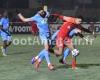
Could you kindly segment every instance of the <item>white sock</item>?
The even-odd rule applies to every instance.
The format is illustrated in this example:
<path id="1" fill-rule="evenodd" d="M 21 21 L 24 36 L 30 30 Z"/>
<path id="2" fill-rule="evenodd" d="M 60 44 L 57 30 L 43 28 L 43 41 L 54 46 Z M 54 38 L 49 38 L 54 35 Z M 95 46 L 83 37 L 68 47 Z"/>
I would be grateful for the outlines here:
<path id="1" fill-rule="evenodd" d="M 50 64 L 52 63 L 48 63 L 48 67 Z"/>
<path id="2" fill-rule="evenodd" d="M 6 54 L 6 48 L 2 48 L 2 53 L 5 54 Z"/>
<path id="3" fill-rule="evenodd" d="M 36 56 L 35 58 L 37 61 L 38 57 L 38 56 Z"/>

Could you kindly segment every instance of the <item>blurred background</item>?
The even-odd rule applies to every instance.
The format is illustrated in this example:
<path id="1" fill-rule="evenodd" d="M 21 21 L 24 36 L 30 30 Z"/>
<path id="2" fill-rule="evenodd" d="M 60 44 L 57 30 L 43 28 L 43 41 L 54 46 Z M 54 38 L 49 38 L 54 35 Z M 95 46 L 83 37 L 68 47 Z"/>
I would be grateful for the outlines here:
<path id="1" fill-rule="evenodd" d="M 25 17 L 29 17 L 33 16 L 36 12 L 37 8 L 42 6 L 47 5 L 48 9 L 49 12 L 52 13 L 58 13 L 68 16 L 72 16 L 79 15 L 83 16 L 85 25 L 86 28 L 90 28 L 95 27 L 94 29 L 95 29 L 94 31 L 98 33 L 100 33 L 100 8 L 99 4 L 100 6 L 100 1 L 98 0 L 0 0 L 0 12 L 5 11 L 3 10 L 7 10 L 9 15 L 10 22 L 12 23 L 9 25 L 13 27 L 10 27 L 10 32 L 13 33 L 30 33 L 29 25 L 30 27 L 30 25 L 26 23 L 26 25 L 24 22 L 24 25 L 18 17 L 17 14 L 17 10 L 19 10 Z M 59 19 L 56 23 L 55 21 L 56 24 L 52 24 L 52 30 L 57 29 L 56 27 L 55 29 L 55 26 L 60 26 L 59 23 L 62 23 Z M 53 27 L 54 26 L 54 29 Z"/>
<path id="2" fill-rule="evenodd" d="M 12 44 L 7 51 L 8 51 L 8 56 L 3 58 L 1 49 L 2 45 L 2 39 L 0 35 L 0 80 L 100 80 L 100 0 L 0 0 L 0 13 L 1 13 L 6 10 L 7 12 L 8 10 L 8 15 L 10 22 L 9 30 L 12 35 Z M 25 17 L 29 17 L 33 16 L 36 12 L 38 7 L 45 6 L 43 5 L 47 5 L 49 13 L 59 13 L 68 16 L 72 16 L 79 15 L 83 16 L 84 20 L 83 24 L 82 22 L 83 27 L 90 29 L 95 34 L 94 36 L 90 34 L 88 36 L 86 32 L 84 36 L 90 39 L 91 40 L 93 40 L 93 44 L 91 46 L 89 42 L 89 44 L 85 45 L 86 42 L 78 38 L 75 38 L 75 41 L 80 52 L 80 54 L 78 58 L 77 59 L 77 65 L 78 69 L 76 70 L 72 70 L 70 64 L 69 66 L 60 64 L 58 58 L 59 60 L 58 56 L 57 58 L 53 55 L 51 55 L 51 60 L 56 67 L 57 69 L 54 71 L 49 71 L 45 62 L 42 63 L 38 72 L 34 70 L 33 65 L 31 65 L 31 58 L 37 54 L 43 48 L 41 44 L 40 46 L 38 43 L 38 30 L 36 26 L 32 23 L 24 23 L 19 19 L 17 15 L 17 11 L 21 12 Z M 62 23 L 59 19 L 55 19 L 53 22 L 51 18 L 51 21 L 49 25 L 52 32 L 50 33 L 54 33 L 57 29 Z M 68 63 L 71 64 L 72 55 L 70 55 L 67 60 L 68 60 Z M 79 43 L 78 41 L 79 39 Z"/>
<path id="3" fill-rule="evenodd" d="M 73 15 L 77 15 L 75 14 L 79 15 L 78 14 L 83 16 L 84 17 L 86 22 L 90 21 L 99 22 L 100 20 L 100 15 L 99 17 L 100 13 L 100 1 L 98 0 L 0 0 L 0 11 L 4 10 L 2 9 L 7 9 L 10 15 L 8 16 L 12 17 L 9 19 L 12 21 L 16 20 L 15 17 L 16 19 L 15 15 L 16 13 L 16 9 L 20 9 L 22 13 L 23 11 L 24 15 L 29 16 L 30 16 L 35 13 L 35 9 L 40 6 L 43 6 L 45 4 L 47 5 L 49 10 L 52 12 L 59 12 L 65 15 L 71 15 L 69 16 Z"/>

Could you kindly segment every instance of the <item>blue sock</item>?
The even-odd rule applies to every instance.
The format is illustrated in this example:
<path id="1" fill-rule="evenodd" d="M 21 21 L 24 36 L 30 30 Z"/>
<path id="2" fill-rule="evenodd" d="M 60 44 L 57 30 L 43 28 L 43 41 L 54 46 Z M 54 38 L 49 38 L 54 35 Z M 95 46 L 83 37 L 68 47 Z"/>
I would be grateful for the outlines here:
<path id="1" fill-rule="evenodd" d="M 64 52 L 63 57 L 63 61 L 65 61 L 70 52 L 70 49 L 68 47 Z"/>
<path id="2" fill-rule="evenodd" d="M 39 57 L 39 61 L 42 62 L 42 61 L 45 57 L 46 56 L 42 55 Z"/>
<path id="3" fill-rule="evenodd" d="M 43 49 L 40 53 L 39 51 L 38 57 L 42 56 L 43 55 L 45 50 Z"/>
<path id="4" fill-rule="evenodd" d="M 38 55 L 39 59 L 42 61 L 44 59 L 45 55 L 43 54 L 45 54 L 45 50 L 43 49 Z"/>
<path id="5" fill-rule="evenodd" d="M 49 56 L 50 58 L 50 56 L 49 52 L 45 50 L 45 54 L 44 55 L 48 65 L 51 63 L 50 60 Z"/>

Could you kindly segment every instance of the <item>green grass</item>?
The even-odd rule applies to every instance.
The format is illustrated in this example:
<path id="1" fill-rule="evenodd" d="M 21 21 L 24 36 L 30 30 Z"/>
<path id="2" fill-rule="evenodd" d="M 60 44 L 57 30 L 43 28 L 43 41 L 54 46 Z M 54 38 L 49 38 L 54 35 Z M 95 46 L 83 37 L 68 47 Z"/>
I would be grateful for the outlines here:
<path id="1" fill-rule="evenodd" d="M 10 54 L 6 57 L 4 57 L 0 56 L 0 80 L 100 80 L 100 36 L 98 36 L 94 41 L 94 42 L 92 46 L 87 46 L 89 45 L 81 46 L 83 45 L 78 46 L 79 51 L 80 49 L 80 54 L 77 59 L 77 63 L 78 69 L 76 70 L 72 70 L 70 66 L 66 68 L 66 66 L 61 64 L 59 64 L 58 59 L 53 55 L 51 55 L 51 62 L 56 65 L 56 70 L 54 71 L 49 71 L 47 67 L 47 65 L 45 61 L 41 64 L 39 72 L 36 72 L 31 64 L 30 59 L 31 61 L 32 56 L 38 54 L 38 52 L 43 48 L 40 46 L 35 46 L 37 45 L 32 46 L 26 45 L 21 45 L 15 46 L 13 45 L 9 47 L 8 54 Z M 31 37 L 33 36 L 29 35 L 14 35 L 14 38 L 16 38 L 16 37 L 20 39 L 24 37 L 24 38 Z M 69 57 L 68 60 L 69 63 L 71 61 L 71 57 Z M 1 56 L 1 52 L 0 54 Z"/>

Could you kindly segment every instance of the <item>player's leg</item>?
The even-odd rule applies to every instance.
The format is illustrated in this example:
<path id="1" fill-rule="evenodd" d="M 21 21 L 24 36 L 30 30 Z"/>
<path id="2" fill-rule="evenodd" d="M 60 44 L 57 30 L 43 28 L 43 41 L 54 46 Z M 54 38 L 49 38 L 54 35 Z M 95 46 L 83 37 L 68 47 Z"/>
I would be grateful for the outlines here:
<path id="1" fill-rule="evenodd" d="M 42 57 L 44 57 L 45 58 L 49 69 L 52 70 L 54 69 L 54 66 L 51 64 L 50 59 L 50 54 L 48 50 L 47 49 L 47 45 L 45 45 L 45 49 L 44 49 L 42 54 L 41 52 L 41 56 L 38 55 L 37 63 L 36 63 L 35 67 L 38 71 L 39 66 L 43 59 Z"/>
<path id="2" fill-rule="evenodd" d="M 76 69 L 76 57 L 79 53 L 79 51 L 78 50 L 74 48 L 73 44 L 67 44 L 67 47 L 71 49 L 72 57 L 72 69 Z"/>
<path id="3" fill-rule="evenodd" d="M 7 34 L 3 32 L 1 32 L 1 36 L 3 43 L 3 44 L 1 48 L 3 56 L 7 56 L 6 50 L 7 46 Z"/>
<path id="4" fill-rule="evenodd" d="M 46 38 L 44 43 L 45 53 L 44 53 L 47 64 L 49 69 L 52 70 L 54 69 L 54 67 L 51 62 L 50 59 L 49 46 L 50 48 L 49 44 L 49 40 Z"/>
<path id="5" fill-rule="evenodd" d="M 36 62 L 39 58 L 40 56 L 44 56 L 45 50 L 44 48 L 43 50 L 41 50 L 37 56 L 33 57 L 31 61 L 32 63 L 33 65 L 35 61 Z M 42 45 L 44 42 L 44 40 L 45 36 L 40 34 L 39 36 L 41 40 Z"/>
<path id="6" fill-rule="evenodd" d="M 64 41 L 61 37 L 57 36 L 56 43 L 56 47 L 58 48 L 54 50 L 54 52 L 56 56 L 59 56 L 63 54 L 64 46 Z"/>
<path id="7" fill-rule="evenodd" d="M 70 49 L 68 48 L 66 48 L 61 59 L 58 61 L 61 62 L 59 63 L 66 64 L 66 59 L 70 53 Z"/>
<path id="8" fill-rule="evenodd" d="M 78 32 L 80 33 L 82 31 L 76 28 L 72 30 L 71 30 L 68 35 L 69 35 L 70 38 L 74 38 L 72 37 L 76 35 L 75 34 L 79 33 Z"/>
<path id="9" fill-rule="evenodd" d="M 64 64 L 65 62 L 66 64 L 66 59 L 70 52 L 70 49 L 68 47 L 64 52 L 62 57 L 59 61 L 59 62 Z M 75 30 L 74 28 L 71 32 L 70 30 L 69 36 L 70 38 L 74 38 L 72 37 L 79 32 L 79 30 L 75 28 Z"/>
<path id="10" fill-rule="evenodd" d="M 42 55 L 39 55 L 39 57 L 36 61 L 35 66 L 35 68 L 38 72 L 39 67 L 42 62 L 42 61 L 45 57 L 44 53 L 40 54 Z"/>
<path id="11" fill-rule="evenodd" d="M 12 41 L 12 36 L 7 36 L 7 47 L 11 45 Z"/>
<path id="12" fill-rule="evenodd" d="M 3 42 L 3 46 L 1 47 L 3 55 L 3 56 L 7 56 L 7 51 L 6 53 L 7 45 L 6 47 L 7 41 L 8 40 L 4 40 Z"/>
<path id="13" fill-rule="evenodd" d="M 31 63 L 33 64 L 40 58 L 42 57 L 40 56 L 44 56 L 44 48 L 43 50 L 39 52 L 39 53 L 36 57 L 32 57 Z"/>
<path id="14" fill-rule="evenodd" d="M 54 69 L 54 65 L 53 67 L 52 65 L 49 58 L 50 57 L 49 54 L 50 56 L 48 49 L 49 51 L 49 45 L 48 40 L 46 36 L 42 35 L 41 37 L 40 35 L 40 38 L 42 42 L 42 43 L 44 46 L 43 53 L 41 53 L 45 58 L 47 62 L 48 66 L 48 67 L 50 70 Z M 40 64 L 40 62 L 38 60 L 36 65 Z M 39 56 L 38 57 L 39 59 Z M 37 69 L 38 69 L 38 68 L 37 67 Z"/>

